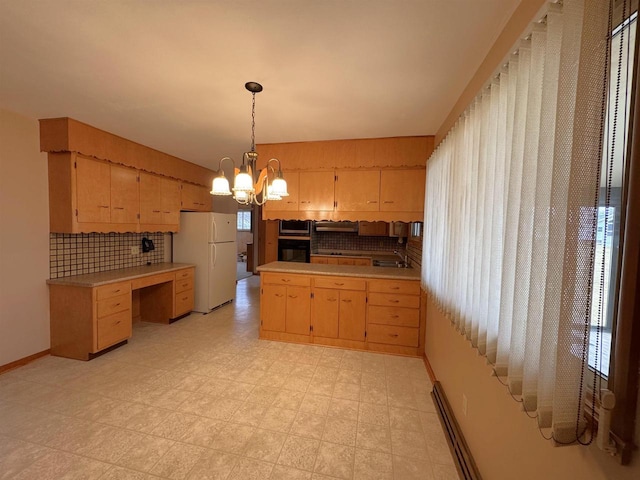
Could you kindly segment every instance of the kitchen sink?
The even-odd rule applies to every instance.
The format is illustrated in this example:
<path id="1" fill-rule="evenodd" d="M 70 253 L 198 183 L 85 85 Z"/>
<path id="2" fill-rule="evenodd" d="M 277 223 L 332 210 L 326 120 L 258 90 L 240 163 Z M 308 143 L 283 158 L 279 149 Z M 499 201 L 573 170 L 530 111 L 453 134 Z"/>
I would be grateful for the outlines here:
<path id="1" fill-rule="evenodd" d="M 408 268 L 408 266 L 404 261 L 400 260 L 379 260 L 375 259 L 373 260 L 372 261 L 372 265 L 375 266 L 381 267 L 404 268 Z"/>

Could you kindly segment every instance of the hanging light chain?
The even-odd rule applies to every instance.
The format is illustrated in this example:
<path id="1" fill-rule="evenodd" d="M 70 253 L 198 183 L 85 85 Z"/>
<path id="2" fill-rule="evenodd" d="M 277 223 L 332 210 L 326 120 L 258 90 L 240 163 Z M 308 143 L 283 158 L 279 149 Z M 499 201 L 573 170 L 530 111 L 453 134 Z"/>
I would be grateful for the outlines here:
<path id="1" fill-rule="evenodd" d="M 255 92 L 252 92 L 252 124 L 251 131 L 252 129 L 251 142 L 251 151 L 254 152 L 255 150 Z"/>

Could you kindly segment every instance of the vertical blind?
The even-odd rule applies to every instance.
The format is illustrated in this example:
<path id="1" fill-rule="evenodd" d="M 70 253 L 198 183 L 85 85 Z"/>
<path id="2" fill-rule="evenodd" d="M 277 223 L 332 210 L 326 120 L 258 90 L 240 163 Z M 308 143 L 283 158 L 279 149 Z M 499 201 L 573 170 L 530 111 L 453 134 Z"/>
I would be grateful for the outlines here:
<path id="1" fill-rule="evenodd" d="M 562 4 L 549 4 L 547 14 L 521 43 L 486 89 L 480 93 L 432 155 L 427 164 L 422 280 L 424 288 L 460 332 L 493 364 L 497 375 L 505 378 L 511 394 L 521 396 L 525 410 L 537 416 L 540 427 L 551 427 L 556 443 L 575 442 L 584 430 L 583 399 L 586 390 L 582 380 L 587 359 L 604 119 L 609 23 L 609 0 L 564 0 Z"/>

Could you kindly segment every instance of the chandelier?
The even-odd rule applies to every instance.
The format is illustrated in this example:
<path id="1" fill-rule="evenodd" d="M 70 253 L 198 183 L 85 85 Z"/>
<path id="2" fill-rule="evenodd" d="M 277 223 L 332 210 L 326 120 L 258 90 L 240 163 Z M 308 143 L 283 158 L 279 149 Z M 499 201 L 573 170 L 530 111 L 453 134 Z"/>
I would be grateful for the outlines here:
<path id="1" fill-rule="evenodd" d="M 243 153 L 242 164 L 239 169 L 235 167 L 233 159 L 229 157 L 224 157 L 219 161 L 218 174 L 213 180 L 211 194 L 223 196 L 233 195 L 233 197 L 239 204 L 248 205 L 252 204 L 261 205 L 270 200 L 279 200 L 288 195 L 286 182 L 283 177 L 280 161 L 275 158 L 269 160 L 265 168 L 258 172 L 256 167 L 258 154 L 255 150 L 255 95 L 263 90 L 263 86 L 255 82 L 247 82 L 245 87 L 252 95 L 251 151 Z M 229 188 L 229 182 L 222 169 L 223 161 L 230 161 L 234 166 L 234 186 L 231 192 Z M 277 164 L 277 170 L 271 164 Z"/>

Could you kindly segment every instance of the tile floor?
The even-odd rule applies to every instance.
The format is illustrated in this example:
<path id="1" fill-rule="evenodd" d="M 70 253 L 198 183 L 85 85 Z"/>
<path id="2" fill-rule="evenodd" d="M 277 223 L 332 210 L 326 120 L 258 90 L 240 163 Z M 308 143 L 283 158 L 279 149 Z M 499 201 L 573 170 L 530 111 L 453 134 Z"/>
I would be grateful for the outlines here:
<path id="1" fill-rule="evenodd" d="M 259 277 L 239 281 L 237 301 L 207 315 L 193 314 L 170 326 L 137 324 L 129 344 L 89 362 L 47 356 L 21 368 L 0 375 L 0 479 L 241 479 L 285 479 L 458 479 L 455 468 L 429 394 L 431 386 L 421 359 L 258 340 Z"/>

